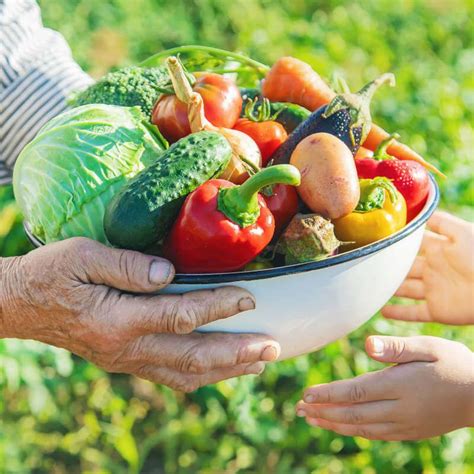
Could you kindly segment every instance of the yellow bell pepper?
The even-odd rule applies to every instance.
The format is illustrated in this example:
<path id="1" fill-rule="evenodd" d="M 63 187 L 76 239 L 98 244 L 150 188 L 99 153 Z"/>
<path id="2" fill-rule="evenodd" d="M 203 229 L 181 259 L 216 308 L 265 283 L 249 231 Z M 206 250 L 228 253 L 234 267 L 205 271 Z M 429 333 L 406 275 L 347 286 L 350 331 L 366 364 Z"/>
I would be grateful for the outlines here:
<path id="1" fill-rule="evenodd" d="M 379 177 L 374 179 L 359 179 L 361 192 L 359 202 L 354 212 L 333 221 L 335 234 L 340 241 L 345 242 L 344 249 L 348 250 L 367 245 L 387 237 L 398 231 L 406 225 L 407 212 L 405 199 L 390 181 L 386 178 Z"/>

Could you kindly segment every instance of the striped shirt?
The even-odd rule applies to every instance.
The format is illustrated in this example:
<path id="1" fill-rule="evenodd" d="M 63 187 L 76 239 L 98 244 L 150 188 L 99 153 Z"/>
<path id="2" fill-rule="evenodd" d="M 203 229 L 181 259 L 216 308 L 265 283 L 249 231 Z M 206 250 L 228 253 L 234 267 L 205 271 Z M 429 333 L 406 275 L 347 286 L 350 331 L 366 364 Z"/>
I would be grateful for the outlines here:
<path id="1" fill-rule="evenodd" d="M 35 0 L 0 0 L 0 185 L 10 182 L 14 163 L 24 146 L 33 139 L 40 128 L 49 120 L 67 108 L 66 99 L 74 91 L 87 87 L 93 81 L 72 59 L 71 52 L 65 40 L 59 33 L 43 27 L 39 8 Z"/>

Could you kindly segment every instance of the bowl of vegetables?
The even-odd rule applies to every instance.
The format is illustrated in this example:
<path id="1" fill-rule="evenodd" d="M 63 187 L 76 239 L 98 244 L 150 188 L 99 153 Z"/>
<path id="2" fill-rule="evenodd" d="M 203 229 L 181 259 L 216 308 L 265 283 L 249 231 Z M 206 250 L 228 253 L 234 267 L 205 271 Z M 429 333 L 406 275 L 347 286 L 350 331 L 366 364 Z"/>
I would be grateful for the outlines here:
<path id="1" fill-rule="evenodd" d="M 315 350 L 360 326 L 386 302 L 404 279 L 419 249 L 425 224 L 440 199 L 437 184 L 427 170 L 442 174 L 411 149 L 399 142 L 396 134 L 390 135 L 372 123 L 369 104 L 375 91 L 383 84 L 393 84 L 393 74 L 383 74 L 354 94 L 345 89 L 336 95 L 310 66 L 294 58 L 280 58 L 271 68 L 239 54 L 201 46 L 186 46 L 159 53 L 140 65 L 113 72 L 71 99 L 72 108 L 48 122 L 21 154 L 14 169 L 14 194 L 24 214 L 26 232 L 36 246 L 75 236 L 86 236 L 109 245 L 164 256 L 173 262 L 177 271 L 174 282 L 162 292 L 178 293 L 232 284 L 246 288 L 256 296 L 257 309 L 199 328 L 204 331 L 257 332 L 269 334 L 281 343 L 283 359 Z"/>

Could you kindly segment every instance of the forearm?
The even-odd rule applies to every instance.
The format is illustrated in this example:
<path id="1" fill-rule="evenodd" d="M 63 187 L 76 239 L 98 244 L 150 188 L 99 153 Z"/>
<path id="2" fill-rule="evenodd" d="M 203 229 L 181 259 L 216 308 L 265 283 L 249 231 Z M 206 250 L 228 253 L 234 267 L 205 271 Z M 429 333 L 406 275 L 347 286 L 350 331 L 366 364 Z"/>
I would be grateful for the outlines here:
<path id="1" fill-rule="evenodd" d="M 9 258 L 0 258 L 0 338 L 22 337 L 22 327 L 20 309 L 23 305 L 21 304 L 22 298 L 20 271 L 21 261 L 22 257 L 13 257 Z"/>

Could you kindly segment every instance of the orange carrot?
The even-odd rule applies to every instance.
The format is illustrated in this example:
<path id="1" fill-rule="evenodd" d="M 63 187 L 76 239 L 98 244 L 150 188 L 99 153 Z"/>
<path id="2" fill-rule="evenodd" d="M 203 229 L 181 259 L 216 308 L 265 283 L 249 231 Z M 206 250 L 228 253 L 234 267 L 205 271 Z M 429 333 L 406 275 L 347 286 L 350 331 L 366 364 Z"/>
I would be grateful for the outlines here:
<path id="1" fill-rule="evenodd" d="M 336 94 L 320 76 L 307 63 L 292 57 L 282 57 L 272 66 L 262 84 L 262 94 L 273 102 L 291 102 L 302 106 L 312 111 L 332 101 Z M 411 160 L 416 161 L 424 166 L 429 170 L 441 176 L 446 177 L 437 168 L 429 163 L 413 150 L 400 142 L 394 141 L 387 150 L 390 155 L 402 160 Z M 379 126 L 372 124 L 371 131 L 362 146 L 374 151 L 381 142 L 389 137 L 388 133 Z"/>
<path id="2" fill-rule="evenodd" d="M 274 64 L 263 81 L 262 86 L 262 94 L 273 102 L 291 102 L 302 106 L 312 111 L 329 102 L 337 95 L 335 93 L 315 71 L 307 63 L 292 57 L 282 57 Z"/>
<path id="3" fill-rule="evenodd" d="M 445 178 L 447 177 L 433 165 L 428 162 L 417 153 L 406 145 L 395 140 L 393 141 L 387 150 L 388 154 L 402 160 L 411 160 L 419 163 L 429 170 Z M 375 151 L 379 144 L 390 136 L 387 132 L 376 124 L 372 124 L 371 130 L 364 143 L 363 146 L 373 151 Z"/>

